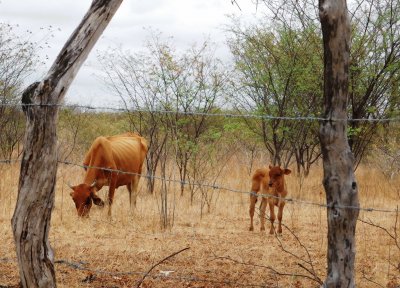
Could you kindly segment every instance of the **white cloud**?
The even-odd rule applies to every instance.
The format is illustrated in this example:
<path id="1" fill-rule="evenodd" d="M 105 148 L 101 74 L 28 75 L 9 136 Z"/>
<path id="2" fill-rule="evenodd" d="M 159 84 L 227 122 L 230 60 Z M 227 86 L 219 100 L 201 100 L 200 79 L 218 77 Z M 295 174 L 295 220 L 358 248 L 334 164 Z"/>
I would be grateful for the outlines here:
<path id="1" fill-rule="evenodd" d="M 94 50 L 103 50 L 110 46 L 117 44 L 122 44 L 124 48 L 134 50 L 141 48 L 149 32 L 143 27 L 150 27 L 163 33 L 164 36 L 173 36 L 177 48 L 185 49 L 195 42 L 199 43 L 208 37 L 226 51 L 222 29 L 222 25 L 229 22 L 226 15 L 234 14 L 253 20 L 257 17 L 264 17 L 259 11 L 256 15 L 256 8 L 251 0 L 238 1 L 241 11 L 228 0 L 155 0 L 151 1 L 135 0 L 125 0 L 96 45 Z M 41 27 L 53 26 L 54 31 L 54 37 L 49 39 L 50 48 L 43 50 L 43 57 L 46 53 L 49 57 L 45 70 L 47 70 L 70 35 L 77 26 L 91 4 L 91 0 L 38 0 L 34 1 L 26 0 L 0 0 L 0 21 L 19 25 L 21 31 L 31 30 L 39 38 L 44 36 L 39 32 Z M 87 63 L 81 69 L 66 96 L 66 102 L 79 102 L 84 104 L 99 105 L 118 103 L 120 99 L 114 99 L 107 97 L 101 83 L 93 75 L 95 71 L 91 64 L 96 63 L 95 53 L 91 53 Z M 39 71 L 37 78 L 42 76 L 43 71 Z"/>

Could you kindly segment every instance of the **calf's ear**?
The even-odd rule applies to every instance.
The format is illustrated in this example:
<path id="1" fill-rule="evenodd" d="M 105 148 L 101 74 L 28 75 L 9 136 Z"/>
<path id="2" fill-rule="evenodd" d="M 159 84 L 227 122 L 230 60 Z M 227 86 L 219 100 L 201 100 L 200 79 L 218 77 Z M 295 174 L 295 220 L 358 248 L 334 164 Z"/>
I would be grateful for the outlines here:
<path id="1" fill-rule="evenodd" d="M 289 175 L 291 172 L 291 170 L 289 169 L 284 169 L 284 173 L 285 175 Z"/>
<path id="2" fill-rule="evenodd" d="M 90 195 L 92 200 L 93 200 L 93 202 L 95 205 L 103 207 L 104 205 L 104 201 L 99 197 L 92 191 L 91 191 Z"/>

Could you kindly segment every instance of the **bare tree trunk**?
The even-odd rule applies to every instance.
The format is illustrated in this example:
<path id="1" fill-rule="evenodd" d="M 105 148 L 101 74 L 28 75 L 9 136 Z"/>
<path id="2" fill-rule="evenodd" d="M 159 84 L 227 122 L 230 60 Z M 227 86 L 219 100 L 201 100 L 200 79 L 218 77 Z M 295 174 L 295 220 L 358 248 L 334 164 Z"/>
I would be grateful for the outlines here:
<path id="1" fill-rule="evenodd" d="M 343 208 L 343 206 L 359 207 L 358 191 L 353 168 L 354 159 L 349 146 L 347 136 L 347 121 L 336 121 L 336 119 L 348 119 L 346 114 L 348 91 L 348 76 L 350 41 L 350 25 L 347 14 L 347 7 L 346 0 L 319 0 L 320 19 L 323 33 L 324 53 L 324 90 L 325 118 L 331 119 L 321 124 L 320 131 L 321 148 L 323 153 L 324 175 L 323 183 L 326 191 L 328 226 L 328 253 L 327 258 L 328 262 L 327 277 L 322 287 L 355 287 L 354 267 L 355 257 L 355 235 L 356 223 L 359 213 L 358 209 Z"/>
<path id="2" fill-rule="evenodd" d="M 57 167 L 56 138 L 56 122 L 58 114 L 58 105 L 61 101 L 81 66 L 123 0 L 94 0 L 89 10 L 78 27 L 71 36 L 63 48 L 43 81 L 32 84 L 24 91 L 22 99 L 23 109 L 27 120 L 24 149 L 20 173 L 18 197 L 16 206 L 12 220 L 12 224 L 20 274 L 21 283 L 23 287 L 56 287 L 56 282 L 54 268 L 54 256 L 48 240 L 51 216 L 54 203 L 54 197 Z"/>

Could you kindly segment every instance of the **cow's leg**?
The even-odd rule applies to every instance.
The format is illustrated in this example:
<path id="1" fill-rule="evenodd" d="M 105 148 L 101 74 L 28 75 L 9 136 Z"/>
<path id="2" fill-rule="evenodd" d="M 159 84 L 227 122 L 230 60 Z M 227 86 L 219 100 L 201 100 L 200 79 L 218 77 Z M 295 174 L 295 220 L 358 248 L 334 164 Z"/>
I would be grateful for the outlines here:
<path id="1" fill-rule="evenodd" d="M 249 231 L 253 231 L 254 230 L 253 221 L 254 214 L 255 210 L 255 204 L 257 200 L 257 196 L 252 194 L 251 196 L 250 194 L 250 206 L 249 210 L 250 218 L 250 226 Z"/>
<path id="2" fill-rule="evenodd" d="M 132 193 L 132 183 L 128 183 L 130 184 L 126 185 L 127 189 L 128 189 L 129 195 L 130 209 L 132 205 L 131 206 L 132 199 L 131 201 Z"/>
<path id="3" fill-rule="evenodd" d="M 131 189 L 129 197 L 130 199 L 130 208 L 132 208 L 132 199 L 134 207 L 136 207 L 138 192 L 138 186 L 140 178 L 140 175 L 134 175 L 132 180 L 131 185 L 132 190 Z M 133 191 L 133 199 L 132 198 L 132 193 Z"/>
<path id="4" fill-rule="evenodd" d="M 274 210 L 275 203 L 275 199 L 273 198 L 269 198 L 269 202 L 268 200 L 270 211 L 270 222 L 271 224 L 270 228 L 270 232 L 268 233 L 273 234 L 274 234 L 275 231 L 274 230 L 275 213 Z"/>
<path id="5" fill-rule="evenodd" d="M 108 212 L 108 216 L 111 217 L 111 209 L 113 201 L 115 191 L 116 187 L 116 182 L 117 178 L 113 176 L 109 187 L 108 198 L 109 209 Z"/>
<path id="6" fill-rule="evenodd" d="M 278 220 L 279 224 L 278 225 L 278 233 L 280 234 L 282 233 L 282 229 L 281 225 L 283 214 L 283 210 L 285 205 L 285 201 L 282 200 L 280 203 L 278 213 Z"/>

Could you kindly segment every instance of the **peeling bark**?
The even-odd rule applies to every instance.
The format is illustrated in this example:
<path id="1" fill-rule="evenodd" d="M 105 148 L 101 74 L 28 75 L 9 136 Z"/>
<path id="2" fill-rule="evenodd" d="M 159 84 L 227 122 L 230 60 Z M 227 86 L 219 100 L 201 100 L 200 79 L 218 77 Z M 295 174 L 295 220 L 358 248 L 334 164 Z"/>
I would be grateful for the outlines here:
<path id="1" fill-rule="evenodd" d="M 323 34 L 324 56 L 324 92 L 325 118 L 330 119 L 321 123 L 320 132 L 320 140 L 323 157 L 324 175 L 323 184 L 326 192 L 328 226 L 328 259 L 327 277 L 322 287 L 355 287 L 354 263 L 356 250 L 355 243 L 355 232 L 359 209 L 342 208 L 345 206 L 359 207 L 358 191 L 353 168 L 354 159 L 349 146 L 347 136 L 347 121 L 337 119 L 347 119 L 346 111 L 348 94 L 348 75 L 350 44 L 350 25 L 347 13 L 347 5 L 345 0 L 319 0 L 320 19 Z"/>
<path id="2" fill-rule="evenodd" d="M 84 17 L 81 23 L 73 33 L 63 48 L 43 81 L 31 84 L 24 92 L 22 98 L 23 109 L 27 120 L 22 161 L 19 182 L 17 202 L 12 220 L 12 224 L 17 255 L 21 282 L 23 287 L 56 287 L 56 281 L 54 267 L 54 255 L 48 239 L 52 208 L 53 210 L 57 167 L 56 130 L 56 125 L 58 114 L 58 107 L 73 80 L 89 53 L 117 10 L 123 0 L 94 0 L 89 10 Z"/>

